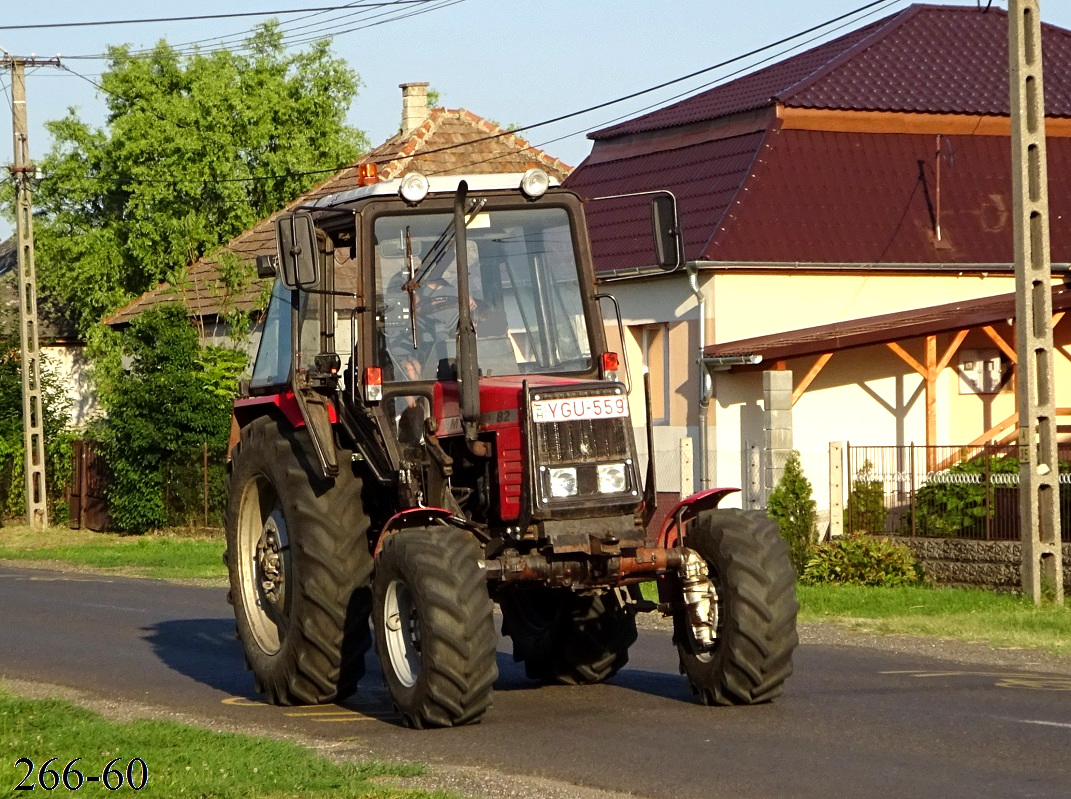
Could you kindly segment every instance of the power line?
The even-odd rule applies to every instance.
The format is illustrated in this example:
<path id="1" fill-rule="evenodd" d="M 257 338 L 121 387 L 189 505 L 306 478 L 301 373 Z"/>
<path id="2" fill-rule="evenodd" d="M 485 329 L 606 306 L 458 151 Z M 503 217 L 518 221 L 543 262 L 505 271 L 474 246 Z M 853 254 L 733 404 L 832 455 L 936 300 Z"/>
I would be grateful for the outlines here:
<path id="1" fill-rule="evenodd" d="M 309 27 L 318 27 L 318 31 L 299 35 L 284 35 L 282 45 L 288 47 L 328 39 L 341 35 L 416 16 L 457 4 L 466 0 L 391 0 L 391 2 L 381 2 L 373 6 L 361 6 L 355 11 L 305 26 L 298 26 L 288 29 L 285 24 L 280 26 L 279 30 L 294 32 Z M 214 52 L 223 49 L 239 52 L 251 49 L 250 37 L 253 31 L 249 30 L 239 33 L 172 46 L 173 51 L 181 55 L 188 55 L 194 53 Z M 340 20 L 369 13 L 376 10 L 380 11 L 369 18 L 376 21 L 340 30 L 330 27 Z M 66 59 L 91 60 L 110 60 L 113 56 L 108 53 L 67 55 Z M 152 47 L 125 52 L 127 58 L 151 57 L 155 51 Z M 218 42 L 210 48 L 198 48 L 199 42 Z M 341 9 L 354 8 L 353 2 Z"/>
<path id="2" fill-rule="evenodd" d="M 747 72 L 758 66 L 780 58 L 823 38 L 829 33 L 838 31 L 850 26 L 862 19 L 875 15 L 888 7 L 906 0 L 880 0 L 886 4 L 882 7 L 872 8 L 858 18 L 846 22 L 820 34 L 772 54 L 762 59 L 721 76 L 714 81 L 706 83 L 640 108 L 604 121 L 594 126 L 590 126 L 535 144 L 530 144 L 524 149 L 542 149 L 548 145 L 576 135 L 584 134 L 596 129 L 601 129 L 671 103 Z M 464 166 L 476 166 L 513 155 L 511 153 L 502 153 L 469 163 Z M 517 133 L 521 128 L 515 128 L 505 133 Z M 432 151 L 422 151 L 421 155 Z"/>
<path id="3" fill-rule="evenodd" d="M 623 96 L 542 121 L 488 135 L 478 139 L 421 151 L 421 156 L 449 151 L 543 127 L 580 116 L 658 91 L 757 55 L 867 12 L 875 12 L 906 0 L 872 0 L 860 7 L 763 46 L 696 71 Z M 253 182 L 332 174 L 353 165 L 349 163 L 324 169 L 289 172 L 276 175 L 223 178 L 200 181 L 205 185 L 218 183 Z M 815 37 L 785 51 L 770 56 L 759 63 L 773 59 L 820 37 Z M 137 179 L 141 183 L 178 183 L 173 179 Z M 465 0 L 439 0 L 451 5 Z M 733 74 L 756 66 L 752 64 Z M 836 27 L 837 31 L 850 23 Z M 694 88 L 684 94 L 693 93 Z"/>
<path id="4" fill-rule="evenodd" d="M 17 30 L 126 25 L 152 23 L 198 21 L 260 16 L 271 16 L 293 14 L 305 14 L 312 12 L 335 11 L 353 7 L 353 2 L 339 6 L 334 6 L 249 12 L 236 12 L 221 14 L 200 15 L 131 19 L 121 19 L 60 23 L 49 23 L 18 25 L 0 25 L 0 30 Z M 428 0 L 392 0 L 388 2 L 365 2 L 362 7 L 368 8 L 404 4 L 421 4 Z"/>

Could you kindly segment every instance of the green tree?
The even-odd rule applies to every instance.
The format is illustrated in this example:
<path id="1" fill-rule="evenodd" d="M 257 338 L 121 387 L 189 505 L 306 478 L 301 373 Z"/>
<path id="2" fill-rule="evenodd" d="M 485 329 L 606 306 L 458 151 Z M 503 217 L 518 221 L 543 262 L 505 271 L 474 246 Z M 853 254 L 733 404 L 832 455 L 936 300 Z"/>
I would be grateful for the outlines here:
<path id="1" fill-rule="evenodd" d="M 812 486 L 803 471 L 799 452 L 793 450 L 786 463 L 780 480 L 768 497 L 767 510 L 769 516 L 778 522 L 781 534 L 789 544 L 790 556 L 798 574 L 803 573 L 816 539 L 816 503 L 812 495 Z"/>
<path id="2" fill-rule="evenodd" d="M 47 124 L 55 144 L 39 165 L 44 177 L 35 194 L 37 265 L 42 294 L 68 311 L 84 333 L 106 313 L 163 280 L 179 277 L 184 266 L 228 240 L 353 160 L 368 145 L 363 134 L 345 125 L 345 115 L 360 85 L 356 74 L 321 41 L 300 53 L 288 53 L 275 22 L 260 27 L 239 51 L 216 50 L 183 54 L 161 41 L 148 55 L 134 53 L 124 46 L 110 49 L 108 67 L 99 80 L 109 110 L 104 128 L 90 127 L 72 107 L 65 118 Z"/>
<path id="3" fill-rule="evenodd" d="M 226 448 L 233 391 L 228 391 L 245 367 L 245 361 L 235 357 L 236 350 L 200 347 L 198 334 L 181 305 L 173 304 L 150 309 L 135 319 L 130 328 L 121 335 L 120 350 L 130 363 L 129 371 L 114 376 L 101 399 L 108 413 L 100 434 L 112 479 L 109 491 L 109 506 L 114 525 L 122 531 L 141 532 L 171 524 L 165 497 L 165 481 L 172 479 L 178 464 L 199 466 L 200 454 L 205 443 L 218 463 Z"/>

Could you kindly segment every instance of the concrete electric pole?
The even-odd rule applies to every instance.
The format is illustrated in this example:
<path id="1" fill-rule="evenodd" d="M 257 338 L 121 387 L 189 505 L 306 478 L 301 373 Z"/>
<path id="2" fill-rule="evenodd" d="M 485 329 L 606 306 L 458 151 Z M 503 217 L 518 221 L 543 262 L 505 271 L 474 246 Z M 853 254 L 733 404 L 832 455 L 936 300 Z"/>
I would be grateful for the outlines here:
<path id="1" fill-rule="evenodd" d="M 33 528 L 42 529 L 48 525 L 43 419 L 32 219 L 32 192 L 31 181 L 34 169 L 29 158 L 28 133 L 25 87 L 25 66 L 59 65 L 59 59 L 38 59 L 5 55 L 2 61 L 11 71 L 14 148 L 14 163 L 9 169 L 14 183 L 16 204 L 16 232 L 20 326 L 26 507 L 28 524 Z"/>
<path id="2" fill-rule="evenodd" d="M 1042 75 L 1042 35 L 1038 0 L 1010 0 L 1008 9 L 1016 299 L 1016 327 L 1018 430 L 1018 453 L 1020 469 L 1020 521 L 1022 552 L 1022 591 L 1040 605 L 1044 594 L 1055 603 L 1063 604 L 1063 591 L 1054 362 L 1053 353 L 1051 275 L 1045 117 Z"/>

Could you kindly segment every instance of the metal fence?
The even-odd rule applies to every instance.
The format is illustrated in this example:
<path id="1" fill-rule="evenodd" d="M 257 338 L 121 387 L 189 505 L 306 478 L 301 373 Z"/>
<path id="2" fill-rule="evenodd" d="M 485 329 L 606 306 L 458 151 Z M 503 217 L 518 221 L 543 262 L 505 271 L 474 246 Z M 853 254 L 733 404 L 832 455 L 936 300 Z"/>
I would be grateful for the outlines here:
<path id="1" fill-rule="evenodd" d="M 1008 541 L 1020 539 L 1019 510 L 1019 466 L 1014 445 L 907 446 L 851 446 L 847 446 L 848 499 L 844 511 L 845 529 L 849 531 L 882 533 L 898 535 Z M 1062 445 L 1057 449 L 1060 466 L 1059 487 L 1062 541 L 1071 542 L 1071 445 Z"/>

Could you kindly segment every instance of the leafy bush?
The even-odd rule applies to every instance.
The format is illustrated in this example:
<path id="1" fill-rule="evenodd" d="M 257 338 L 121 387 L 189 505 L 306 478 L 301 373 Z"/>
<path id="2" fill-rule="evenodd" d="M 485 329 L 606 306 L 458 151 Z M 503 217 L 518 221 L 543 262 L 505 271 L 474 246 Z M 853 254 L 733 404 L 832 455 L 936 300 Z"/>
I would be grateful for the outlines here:
<path id="1" fill-rule="evenodd" d="M 863 531 L 873 533 L 882 533 L 885 529 L 886 513 L 883 482 L 873 479 L 873 466 L 870 461 L 865 461 L 857 479 L 853 480 L 847 504 L 848 530 L 855 532 Z"/>
<path id="2" fill-rule="evenodd" d="M 100 395 L 108 413 L 100 435 L 112 479 L 108 492 L 110 514 L 118 531 L 141 532 L 183 521 L 171 500 L 174 487 L 189 495 L 191 482 L 195 483 L 193 508 L 201 509 L 201 453 L 207 443 L 210 460 L 221 464 L 228 439 L 232 394 L 223 387 L 235 385 L 245 361 L 231 350 L 220 356 L 215 348 L 202 348 L 182 306 L 175 304 L 151 309 L 137 317 L 119 341 L 122 353 L 130 360 L 130 371 L 114 373 L 101 383 L 108 388 Z M 176 465 L 185 460 L 186 472 L 196 470 L 196 479 L 186 474 L 176 479 Z M 220 503 L 221 487 L 209 486 L 216 503 Z M 222 480 L 220 468 L 211 474 L 214 483 Z"/>
<path id="3" fill-rule="evenodd" d="M 993 500 L 993 486 L 984 479 L 987 474 L 1017 474 L 1019 470 L 1018 460 L 1010 456 L 985 456 L 958 463 L 930 478 L 927 483 L 916 491 L 915 498 L 916 531 L 920 535 L 938 537 L 953 537 L 970 531 L 977 525 L 985 523 L 987 512 L 992 516 Z"/>
<path id="4" fill-rule="evenodd" d="M 850 585 L 893 587 L 917 585 L 921 582 L 921 573 L 913 553 L 906 546 L 892 542 L 886 538 L 850 533 L 816 545 L 801 575 L 801 582 L 808 584 L 828 583 Z"/>
<path id="5" fill-rule="evenodd" d="M 794 450 L 786 462 L 781 479 L 769 496 L 767 510 L 769 516 L 778 522 L 781 535 L 789 544 L 791 559 L 798 573 L 802 573 L 816 539 L 816 503 L 812 496 L 812 486 L 802 470 L 799 452 Z"/>

